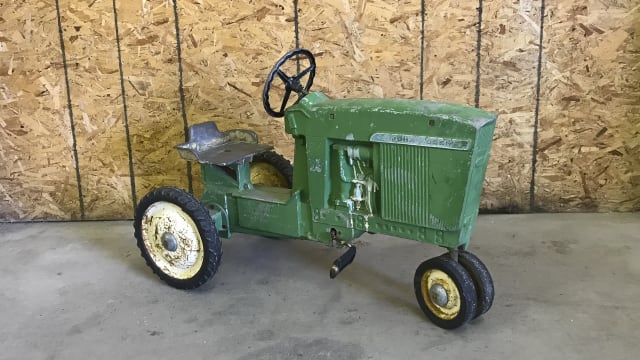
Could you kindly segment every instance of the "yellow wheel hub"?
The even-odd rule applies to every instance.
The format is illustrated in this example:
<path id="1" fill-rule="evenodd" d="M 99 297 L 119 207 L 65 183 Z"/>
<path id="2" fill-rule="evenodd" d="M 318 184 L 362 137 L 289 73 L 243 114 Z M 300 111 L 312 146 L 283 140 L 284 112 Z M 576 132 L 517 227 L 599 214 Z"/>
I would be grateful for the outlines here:
<path id="1" fill-rule="evenodd" d="M 452 278 L 443 271 L 435 269 L 431 269 L 426 271 L 423 275 L 421 281 L 421 289 L 423 298 L 427 306 L 432 313 L 443 320 L 450 320 L 454 318 L 459 314 L 461 307 L 460 293 L 458 288 Z"/>
<path id="2" fill-rule="evenodd" d="M 250 174 L 251 182 L 255 185 L 263 185 L 276 187 L 288 188 L 288 183 L 286 179 L 277 168 L 270 164 L 265 162 L 257 162 L 255 163 L 251 163 L 250 168 Z"/>

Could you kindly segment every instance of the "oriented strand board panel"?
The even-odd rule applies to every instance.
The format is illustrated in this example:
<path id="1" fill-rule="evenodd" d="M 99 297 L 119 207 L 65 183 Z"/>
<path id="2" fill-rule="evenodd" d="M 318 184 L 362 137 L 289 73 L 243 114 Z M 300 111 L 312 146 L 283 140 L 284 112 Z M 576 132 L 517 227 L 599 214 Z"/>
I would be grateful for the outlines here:
<path id="1" fill-rule="evenodd" d="M 477 10 L 478 2 L 466 0 L 432 0 L 426 2 L 426 8 L 424 74 L 424 98 L 428 99 L 461 104 L 473 105 L 476 79 L 476 54 L 478 14 Z"/>
<path id="2" fill-rule="evenodd" d="M 78 193 L 75 174 L 70 125 L 66 109 L 67 102 L 55 6 L 54 2 L 28 1 L 3 2 L 0 17 L 0 160 L 3 165 L 0 169 L 0 220 L 8 221 L 21 220 L 66 220 L 79 218 Z"/>
<path id="3" fill-rule="evenodd" d="M 184 141 L 184 137 L 178 81 L 178 63 L 173 6 L 171 1 L 121 1 L 117 2 L 124 77 L 132 146 L 137 198 L 138 200 L 152 188 L 164 185 L 188 189 L 186 163 L 174 148 L 175 145 Z"/>
<path id="4" fill-rule="evenodd" d="M 300 45 L 311 50 L 316 56 L 318 68 L 314 88 L 322 91 L 334 98 L 371 98 L 376 97 L 399 98 L 419 98 L 421 23 L 420 16 L 421 2 L 412 0 L 391 1 L 375 0 L 331 0 L 322 2 L 300 2 Z"/>
<path id="5" fill-rule="evenodd" d="M 540 1 L 525 1 L 497 0 L 483 2 L 482 41 L 481 51 L 480 108 L 497 113 L 498 117 L 490 159 L 487 170 L 481 207 L 491 211 L 521 212 L 529 210 L 534 120 L 534 114 L 536 99 L 536 86 L 539 44 Z"/>
<path id="6" fill-rule="evenodd" d="M 118 219 L 129 218 L 133 216 L 127 148 L 125 134 L 112 2 L 108 1 L 82 1 L 60 0 L 62 26 L 64 33 L 65 48 L 68 65 L 68 75 L 78 146 L 78 152 L 86 219 Z"/>
<path id="7" fill-rule="evenodd" d="M 640 24 L 640 3 L 632 0 L 608 0 L 566 1 L 549 3 L 544 31 L 544 63 L 540 105 L 540 137 L 536 178 L 536 204 L 541 209 L 549 211 L 627 211 L 640 209 L 640 92 L 638 59 Z"/>

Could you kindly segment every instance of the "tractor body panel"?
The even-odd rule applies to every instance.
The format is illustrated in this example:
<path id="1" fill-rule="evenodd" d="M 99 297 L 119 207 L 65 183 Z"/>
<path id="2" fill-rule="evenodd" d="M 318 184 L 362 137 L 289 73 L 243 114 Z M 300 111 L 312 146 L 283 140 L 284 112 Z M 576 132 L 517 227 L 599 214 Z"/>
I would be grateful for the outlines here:
<path id="1" fill-rule="evenodd" d="M 333 227 L 341 231 L 340 237 L 348 241 L 365 231 L 386 234 L 451 247 L 464 246 L 469 241 L 475 222 L 496 119 L 495 115 L 475 108 L 427 101 L 388 99 L 331 100 L 320 93 L 311 93 L 286 111 L 285 128 L 296 140 L 296 145 L 294 187 L 301 189 L 302 195 L 310 204 L 314 229 L 323 230 Z"/>
<path id="2" fill-rule="evenodd" d="M 365 232 L 386 234 L 452 248 L 467 245 L 475 222 L 496 119 L 496 115 L 470 107 L 417 100 L 379 99 L 331 100 L 321 93 L 311 93 L 285 112 L 285 129 L 295 140 L 294 176 L 292 189 L 254 186 L 250 183 L 248 162 L 241 162 L 226 168 L 210 164 L 202 164 L 202 174 L 205 188 L 201 201 L 210 209 L 223 237 L 237 231 L 269 236 L 282 236 L 315 240 L 331 244 L 330 230 L 335 229 L 339 240 L 349 242 Z"/>
<path id="3" fill-rule="evenodd" d="M 297 238 L 306 237 L 310 227 L 310 222 L 304 220 L 310 217 L 300 198 L 300 192 L 282 188 L 262 186 L 252 186 L 248 189 L 240 188 L 241 180 L 235 179 L 230 170 L 210 164 L 202 164 L 201 171 L 205 188 L 200 201 L 208 208 L 216 222 L 221 221 L 217 225 L 221 236 L 229 238 L 232 232 L 239 232 L 270 236 L 281 236 Z"/>

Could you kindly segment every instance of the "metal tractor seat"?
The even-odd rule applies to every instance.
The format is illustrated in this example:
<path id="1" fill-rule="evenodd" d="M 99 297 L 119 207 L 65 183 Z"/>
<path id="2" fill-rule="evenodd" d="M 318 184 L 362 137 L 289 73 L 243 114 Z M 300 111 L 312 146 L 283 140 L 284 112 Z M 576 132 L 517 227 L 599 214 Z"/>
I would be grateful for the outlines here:
<path id="1" fill-rule="evenodd" d="M 208 121 L 203 123 L 193 125 L 189 127 L 189 133 L 188 142 L 181 144 L 175 146 L 178 150 L 182 158 L 190 161 L 221 166 L 225 166 L 249 160 L 255 155 L 264 152 L 273 148 L 273 146 L 265 144 L 259 144 L 257 134 L 251 130 L 237 129 L 220 132 L 214 121 Z"/>

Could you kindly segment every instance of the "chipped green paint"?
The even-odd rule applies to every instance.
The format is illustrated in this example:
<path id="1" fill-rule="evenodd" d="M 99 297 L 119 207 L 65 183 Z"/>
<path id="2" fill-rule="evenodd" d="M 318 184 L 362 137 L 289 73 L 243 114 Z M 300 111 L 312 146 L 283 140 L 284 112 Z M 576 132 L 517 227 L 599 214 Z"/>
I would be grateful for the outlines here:
<path id="1" fill-rule="evenodd" d="M 496 119 L 495 115 L 475 108 L 429 101 L 390 99 L 363 99 L 333 100 L 316 91 L 286 110 L 285 129 L 295 142 L 294 173 L 292 190 L 250 185 L 245 165 L 237 165 L 226 170 L 211 164 L 202 164 L 202 174 L 205 185 L 202 201 L 210 210 L 223 237 L 237 231 L 270 236 L 302 238 L 331 243 L 329 231 L 335 228 L 341 240 L 350 241 L 366 232 L 381 233 L 449 247 L 467 246 L 475 222 Z"/>

